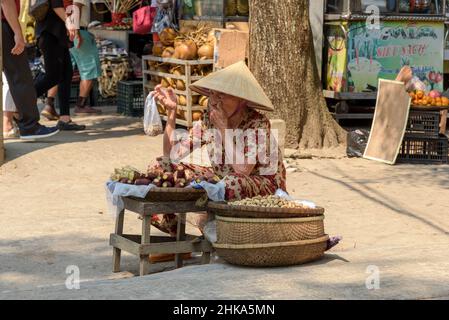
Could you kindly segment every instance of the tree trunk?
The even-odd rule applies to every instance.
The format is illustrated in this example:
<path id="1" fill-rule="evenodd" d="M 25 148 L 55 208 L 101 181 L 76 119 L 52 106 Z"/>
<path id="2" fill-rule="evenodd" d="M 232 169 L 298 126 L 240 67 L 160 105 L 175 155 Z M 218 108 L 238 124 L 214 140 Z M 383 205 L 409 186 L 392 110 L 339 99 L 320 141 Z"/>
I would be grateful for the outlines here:
<path id="1" fill-rule="evenodd" d="M 286 0 L 280 1 L 250 0 L 250 68 L 272 101 L 276 109 L 270 117 L 283 119 L 287 126 L 286 144 L 291 147 L 299 147 L 304 149 L 330 147 L 337 146 L 346 142 L 346 133 L 336 122 L 328 110 L 323 94 L 315 58 L 312 32 L 309 21 L 309 0 Z"/>

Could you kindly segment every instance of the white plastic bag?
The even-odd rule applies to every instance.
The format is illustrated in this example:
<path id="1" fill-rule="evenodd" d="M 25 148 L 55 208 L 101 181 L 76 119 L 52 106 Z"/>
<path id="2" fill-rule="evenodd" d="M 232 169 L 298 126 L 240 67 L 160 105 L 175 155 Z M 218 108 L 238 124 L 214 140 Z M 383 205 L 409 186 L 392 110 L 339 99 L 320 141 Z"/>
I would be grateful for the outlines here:
<path id="1" fill-rule="evenodd" d="M 157 109 L 157 104 L 155 99 L 150 93 L 146 99 L 144 110 L 144 131 L 146 135 L 152 136 L 156 136 L 163 133 L 163 128 L 161 118 Z"/>

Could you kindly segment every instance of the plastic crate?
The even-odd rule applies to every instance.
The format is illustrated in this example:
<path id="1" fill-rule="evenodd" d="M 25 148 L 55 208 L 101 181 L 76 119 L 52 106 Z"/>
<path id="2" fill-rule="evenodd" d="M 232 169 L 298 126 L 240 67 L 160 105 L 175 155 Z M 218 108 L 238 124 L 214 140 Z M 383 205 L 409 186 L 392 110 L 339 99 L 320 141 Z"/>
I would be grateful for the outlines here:
<path id="1" fill-rule="evenodd" d="M 413 136 L 418 137 L 423 135 L 429 137 L 438 138 L 440 129 L 439 127 L 440 119 L 440 111 L 411 111 L 409 116 L 408 123 L 406 129 L 407 136 Z"/>
<path id="2" fill-rule="evenodd" d="M 119 81 L 117 88 L 117 105 L 118 107 L 117 112 L 126 116 L 139 117 L 143 116 L 144 112 L 144 98 L 142 81 Z"/>
<path id="3" fill-rule="evenodd" d="M 80 84 L 79 82 L 73 82 L 71 84 L 71 88 L 70 99 L 69 101 L 71 106 L 74 105 L 76 105 L 78 98 L 79 94 Z"/>
<path id="4" fill-rule="evenodd" d="M 92 93 L 91 91 L 90 99 L 91 105 L 94 106 L 100 107 L 101 106 L 115 106 L 117 103 L 117 98 L 116 96 L 112 97 L 104 97 L 100 94 L 99 89 L 98 81 L 96 79 L 93 84 Z"/>
<path id="5" fill-rule="evenodd" d="M 407 163 L 432 164 L 447 164 L 449 151 L 448 150 L 448 137 L 442 136 L 436 139 L 434 138 L 423 137 L 405 136 L 398 158 L 398 162 Z"/>

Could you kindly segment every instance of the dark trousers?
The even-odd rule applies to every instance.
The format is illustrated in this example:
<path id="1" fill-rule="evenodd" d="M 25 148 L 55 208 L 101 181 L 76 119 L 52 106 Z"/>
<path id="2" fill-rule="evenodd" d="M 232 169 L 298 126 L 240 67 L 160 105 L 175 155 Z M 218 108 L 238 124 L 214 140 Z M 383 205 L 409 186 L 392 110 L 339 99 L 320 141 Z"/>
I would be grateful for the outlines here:
<path id="1" fill-rule="evenodd" d="M 2 21 L 2 34 L 3 48 L 2 48 L 4 72 L 9 85 L 9 89 L 13 100 L 19 113 L 19 117 L 18 124 L 20 132 L 22 135 L 34 133 L 39 127 L 39 122 L 40 117 L 38 109 L 36 105 L 37 101 L 35 89 L 33 83 L 33 78 L 29 66 L 26 51 L 19 55 L 15 55 L 11 54 L 11 50 L 15 45 L 14 34 L 11 28 L 7 22 Z"/>
<path id="2" fill-rule="evenodd" d="M 64 116 L 70 115 L 70 96 L 72 76 L 73 74 L 72 65 L 69 50 L 69 48 L 62 45 L 55 36 L 44 31 L 39 38 L 38 44 L 44 58 L 45 70 L 45 74 L 40 74 L 35 80 L 35 86 L 37 94 L 39 97 L 45 94 L 50 89 L 56 85 L 58 85 L 58 95 L 60 114 Z"/>

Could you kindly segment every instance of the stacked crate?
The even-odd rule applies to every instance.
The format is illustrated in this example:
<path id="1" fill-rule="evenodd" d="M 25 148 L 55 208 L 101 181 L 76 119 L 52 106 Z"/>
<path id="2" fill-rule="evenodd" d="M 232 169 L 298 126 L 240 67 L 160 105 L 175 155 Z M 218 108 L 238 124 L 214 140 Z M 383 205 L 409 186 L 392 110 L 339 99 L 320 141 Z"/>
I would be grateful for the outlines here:
<path id="1" fill-rule="evenodd" d="M 181 96 L 185 97 L 185 101 L 178 104 L 178 113 L 176 123 L 181 126 L 189 128 L 193 127 L 193 123 L 201 118 L 203 113 L 207 108 L 207 104 L 200 102 L 201 95 L 191 90 L 189 85 L 203 78 L 205 76 L 195 75 L 193 73 L 194 68 L 199 66 L 212 68 L 213 60 L 182 60 L 170 58 L 163 58 L 150 55 L 142 56 L 143 64 L 143 81 L 144 95 L 147 96 L 149 92 L 153 90 L 160 82 L 159 78 L 164 78 L 173 81 L 182 80 L 185 85 L 185 90 L 174 89 L 174 91 L 179 97 Z M 182 75 L 177 75 L 165 72 L 158 71 L 150 67 L 151 62 L 171 66 L 177 66 L 183 70 Z M 159 105 L 159 110 L 162 120 L 166 121 L 167 117 L 165 111 Z"/>
<path id="2" fill-rule="evenodd" d="M 410 114 L 404 139 L 399 153 L 398 162 L 407 163 L 432 164 L 445 164 L 449 163 L 448 158 L 448 137 L 440 134 L 440 125 L 441 115 L 440 111 L 424 110 L 426 111 L 416 110 L 412 110 Z"/>

